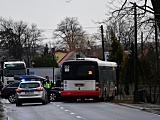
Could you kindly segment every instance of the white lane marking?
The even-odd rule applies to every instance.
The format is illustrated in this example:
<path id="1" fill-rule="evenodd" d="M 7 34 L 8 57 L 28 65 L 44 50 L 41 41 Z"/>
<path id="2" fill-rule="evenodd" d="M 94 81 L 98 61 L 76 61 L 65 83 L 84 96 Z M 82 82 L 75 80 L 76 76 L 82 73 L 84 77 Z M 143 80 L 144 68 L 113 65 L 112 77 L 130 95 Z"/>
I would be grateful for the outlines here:
<path id="1" fill-rule="evenodd" d="M 70 114 L 72 114 L 72 115 L 76 113 L 71 112 Z"/>
<path id="2" fill-rule="evenodd" d="M 80 116 L 75 116 L 78 118 L 83 118 Z"/>
<path id="3" fill-rule="evenodd" d="M 70 112 L 71 115 L 75 115 L 76 118 L 84 120 L 88 120 L 84 118 L 80 116 L 79 116 L 72 112 L 66 109 L 65 110 L 64 107 L 59 106 L 61 105 L 56 105 L 55 103 L 56 106 L 63 110 L 64 109 L 64 111 L 69 112 Z"/>

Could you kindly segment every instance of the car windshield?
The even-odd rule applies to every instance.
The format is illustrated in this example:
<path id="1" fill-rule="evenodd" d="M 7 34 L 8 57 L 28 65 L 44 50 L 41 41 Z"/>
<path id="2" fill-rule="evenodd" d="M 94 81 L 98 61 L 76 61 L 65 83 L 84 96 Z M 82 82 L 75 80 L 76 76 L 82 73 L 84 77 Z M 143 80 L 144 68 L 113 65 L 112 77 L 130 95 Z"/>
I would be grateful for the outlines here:
<path id="1" fill-rule="evenodd" d="M 38 83 L 21 83 L 20 86 L 20 88 L 36 88 L 40 86 L 40 84 Z"/>

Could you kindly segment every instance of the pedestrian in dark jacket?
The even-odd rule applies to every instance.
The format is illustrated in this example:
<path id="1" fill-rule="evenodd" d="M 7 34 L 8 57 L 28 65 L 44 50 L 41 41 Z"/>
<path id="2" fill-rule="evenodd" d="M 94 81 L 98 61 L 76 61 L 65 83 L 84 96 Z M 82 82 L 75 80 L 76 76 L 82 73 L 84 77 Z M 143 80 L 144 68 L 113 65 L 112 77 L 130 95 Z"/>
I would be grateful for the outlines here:
<path id="1" fill-rule="evenodd" d="M 57 87 L 61 87 L 61 81 L 60 77 L 57 77 L 56 86 Z"/>

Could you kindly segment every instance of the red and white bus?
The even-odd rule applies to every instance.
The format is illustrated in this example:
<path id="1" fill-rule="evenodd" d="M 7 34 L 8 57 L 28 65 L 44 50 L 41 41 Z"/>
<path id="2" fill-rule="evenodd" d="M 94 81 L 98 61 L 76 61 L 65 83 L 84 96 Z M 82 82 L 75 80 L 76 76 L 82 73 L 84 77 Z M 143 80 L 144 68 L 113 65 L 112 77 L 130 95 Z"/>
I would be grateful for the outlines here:
<path id="1" fill-rule="evenodd" d="M 62 72 L 61 77 L 62 83 L 62 87 L 61 96 L 63 100 L 63 98 L 78 99 L 88 99 L 92 98 L 96 100 L 102 100 L 110 98 L 115 96 L 115 91 L 116 85 L 115 87 L 116 79 L 116 71 L 117 63 L 113 62 L 103 61 L 96 58 L 77 58 L 79 59 L 66 61 L 62 64 Z"/>

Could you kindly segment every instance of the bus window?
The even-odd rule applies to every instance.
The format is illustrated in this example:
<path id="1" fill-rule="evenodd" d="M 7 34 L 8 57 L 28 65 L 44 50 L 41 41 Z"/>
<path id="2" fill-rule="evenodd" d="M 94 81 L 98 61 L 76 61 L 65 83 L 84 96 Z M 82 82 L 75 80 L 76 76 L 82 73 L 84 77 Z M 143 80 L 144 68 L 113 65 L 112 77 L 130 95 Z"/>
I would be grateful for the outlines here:
<path id="1" fill-rule="evenodd" d="M 95 67 L 91 65 L 79 65 L 76 70 L 76 74 L 79 75 L 95 75 Z"/>
<path id="2" fill-rule="evenodd" d="M 97 68 L 95 64 L 89 64 L 77 63 L 79 64 L 73 63 L 69 63 L 64 65 L 63 64 L 62 71 L 62 81 L 63 79 L 72 80 L 78 80 L 82 79 L 91 80 L 96 80 L 98 79 L 98 75 L 95 73 L 98 72 L 98 66 Z"/>
<path id="3" fill-rule="evenodd" d="M 19 68 L 24 69 L 25 67 L 26 66 L 22 63 L 17 63 L 13 64 L 5 64 L 5 68 L 9 68 L 8 69 L 10 68 L 17 69 Z"/>

